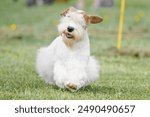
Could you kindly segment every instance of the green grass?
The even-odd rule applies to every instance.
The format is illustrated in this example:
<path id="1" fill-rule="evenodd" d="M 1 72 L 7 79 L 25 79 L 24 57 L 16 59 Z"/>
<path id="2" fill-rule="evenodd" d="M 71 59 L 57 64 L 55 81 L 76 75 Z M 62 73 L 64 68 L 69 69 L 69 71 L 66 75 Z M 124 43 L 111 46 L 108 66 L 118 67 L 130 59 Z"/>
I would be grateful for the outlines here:
<path id="1" fill-rule="evenodd" d="M 25 2 L 20 0 L 16 3 L 13 3 L 12 0 L 1 0 L 0 3 L 0 99 L 69 99 L 136 99 L 150 99 L 150 60 L 149 56 L 141 56 L 137 57 L 130 54 L 125 55 L 117 54 L 110 50 L 110 48 L 115 47 L 117 42 L 118 19 L 119 17 L 119 2 L 115 2 L 115 7 L 111 8 L 101 8 L 98 10 L 96 12 L 89 7 L 90 2 L 87 3 L 86 11 L 100 15 L 104 18 L 104 22 L 98 25 L 93 25 L 89 26 L 90 39 L 91 43 L 91 49 L 92 55 L 95 55 L 101 64 L 101 68 L 100 79 L 94 83 L 74 93 L 68 91 L 64 89 L 60 89 L 55 86 L 49 85 L 42 81 L 35 71 L 35 66 L 36 50 L 40 47 L 48 45 L 58 34 L 57 29 L 57 25 L 59 21 L 59 15 L 60 11 L 61 11 L 69 6 L 73 5 L 73 2 L 65 4 L 55 4 L 51 6 L 47 6 L 45 7 L 41 6 L 29 8 L 25 6 Z M 148 5 L 149 0 L 143 0 L 141 1 L 133 0 L 131 1 L 127 1 L 126 8 L 123 38 L 123 49 L 134 48 L 134 49 L 150 51 L 150 18 L 149 11 L 150 9 Z M 9 26 L 14 23 L 17 24 L 17 31 L 12 31 Z M 140 13 L 145 15 L 140 16 Z M 144 51 L 139 51 L 140 54 Z"/>

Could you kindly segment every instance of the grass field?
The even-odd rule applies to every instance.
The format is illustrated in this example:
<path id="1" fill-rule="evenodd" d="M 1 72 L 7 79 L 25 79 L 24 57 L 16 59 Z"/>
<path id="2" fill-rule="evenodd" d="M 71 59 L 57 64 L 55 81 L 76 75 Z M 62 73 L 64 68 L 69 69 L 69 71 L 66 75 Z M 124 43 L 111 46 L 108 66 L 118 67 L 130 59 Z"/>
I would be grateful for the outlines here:
<path id="1" fill-rule="evenodd" d="M 93 25 L 89 26 L 89 33 L 91 40 L 91 49 L 92 55 L 95 55 L 101 64 L 101 68 L 100 79 L 96 82 L 74 93 L 64 89 L 60 89 L 55 86 L 49 85 L 42 81 L 35 71 L 35 64 L 36 50 L 40 47 L 48 45 L 58 34 L 57 29 L 57 25 L 59 21 L 59 13 L 64 9 L 72 5 L 73 5 L 73 1 L 69 3 L 65 4 L 54 4 L 51 6 L 40 6 L 36 7 L 28 8 L 23 0 L 19 0 L 16 4 L 11 0 L 1 0 L 0 3 L 0 99 L 55 99 L 94 99 L 98 100 L 105 99 L 150 99 L 150 27 L 149 0 L 144 0 L 140 1 L 134 0 L 127 0 L 125 16 L 123 39 L 123 47 L 119 52 L 115 49 L 117 41 L 117 36 L 119 13 L 119 0 L 115 2 L 115 6 L 112 8 L 101 8 L 95 12 L 90 6 L 89 0 L 85 9 L 92 14 L 100 15 L 104 18 L 104 22 L 98 25 Z M 10 28 L 12 24 L 17 24 L 17 29 L 14 31 Z"/>

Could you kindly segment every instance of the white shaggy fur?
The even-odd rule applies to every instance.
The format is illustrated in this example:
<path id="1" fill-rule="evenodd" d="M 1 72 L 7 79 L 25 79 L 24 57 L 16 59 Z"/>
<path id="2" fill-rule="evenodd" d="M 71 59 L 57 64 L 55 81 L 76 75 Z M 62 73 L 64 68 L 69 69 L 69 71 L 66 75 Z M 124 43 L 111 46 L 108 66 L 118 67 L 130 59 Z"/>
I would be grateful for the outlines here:
<path id="1" fill-rule="evenodd" d="M 60 24 L 58 25 L 58 29 L 60 34 L 48 47 L 44 47 L 39 49 L 37 55 L 36 65 L 37 71 L 42 78 L 43 79 L 48 83 L 52 84 L 56 84 L 59 87 L 64 88 L 70 83 L 75 85 L 76 86 L 76 90 L 84 86 L 85 86 L 99 78 L 99 70 L 100 68 L 98 63 L 95 59 L 94 57 L 90 56 L 90 48 L 89 39 L 86 27 L 86 23 L 83 17 L 83 14 L 79 13 L 84 11 L 77 10 L 72 12 L 67 12 L 67 14 L 61 18 Z M 68 47 L 64 40 L 65 39 L 70 41 L 72 39 L 67 38 L 64 32 L 66 32 L 74 36 L 73 45 Z M 74 31 L 70 33 L 71 32 L 67 32 L 67 27 L 69 26 L 74 27 Z"/>

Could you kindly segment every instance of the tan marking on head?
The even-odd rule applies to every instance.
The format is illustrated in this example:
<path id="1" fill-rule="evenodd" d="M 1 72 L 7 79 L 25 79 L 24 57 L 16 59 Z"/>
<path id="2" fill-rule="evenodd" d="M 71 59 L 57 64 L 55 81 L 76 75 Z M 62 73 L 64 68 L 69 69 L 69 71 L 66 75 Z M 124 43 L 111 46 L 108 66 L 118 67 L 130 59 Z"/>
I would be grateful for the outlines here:
<path id="1" fill-rule="evenodd" d="M 99 23 L 103 21 L 103 18 L 99 16 L 88 15 L 87 13 L 81 10 L 79 10 L 73 7 L 70 7 L 66 9 L 59 15 L 64 16 L 68 13 L 72 12 L 76 12 L 77 10 L 77 13 L 83 14 L 83 16 L 85 20 L 86 24 L 92 23 L 93 24 Z"/>
<path id="2" fill-rule="evenodd" d="M 64 16 L 68 13 L 69 9 L 70 8 L 66 9 L 61 13 L 59 14 L 62 16 Z"/>
<path id="3" fill-rule="evenodd" d="M 77 9 L 73 7 L 71 7 L 66 9 L 59 15 L 64 16 L 68 13 L 77 11 Z"/>
<path id="4" fill-rule="evenodd" d="M 86 14 L 84 12 L 83 16 L 85 20 L 87 26 L 90 22 L 90 17 Z"/>

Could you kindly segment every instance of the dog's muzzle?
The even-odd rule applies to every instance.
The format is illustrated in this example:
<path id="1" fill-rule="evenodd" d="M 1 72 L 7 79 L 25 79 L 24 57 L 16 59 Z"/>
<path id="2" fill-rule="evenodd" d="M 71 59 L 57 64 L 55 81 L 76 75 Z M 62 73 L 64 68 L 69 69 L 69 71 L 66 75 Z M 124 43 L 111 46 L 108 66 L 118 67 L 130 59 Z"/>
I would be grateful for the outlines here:
<path id="1" fill-rule="evenodd" d="M 64 31 L 63 33 L 66 38 L 69 39 L 73 39 L 74 38 L 73 34 L 67 31 Z"/>
<path id="2" fill-rule="evenodd" d="M 69 34 L 71 33 L 66 33 L 66 37 L 70 39 L 73 38 L 73 35 Z"/>

